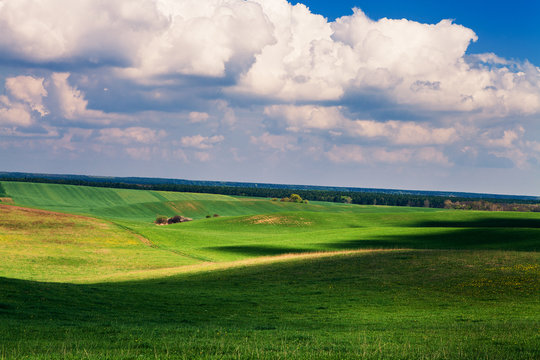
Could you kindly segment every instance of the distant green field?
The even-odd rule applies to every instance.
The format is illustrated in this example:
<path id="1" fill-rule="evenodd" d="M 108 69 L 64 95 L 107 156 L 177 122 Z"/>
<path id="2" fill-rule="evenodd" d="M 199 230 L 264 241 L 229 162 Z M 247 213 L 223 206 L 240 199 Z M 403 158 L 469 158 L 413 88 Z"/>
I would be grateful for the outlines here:
<path id="1" fill-rule="evenodd" d="M 330 203 L 318 203 L 302 204 L 275 202 L 268 199 L 254 199 L 215 195 L 83 187 L 67 185 L 4 182 L 4 188 L 17 204 L 56 211 L 89 215 L 105 219 L 146 238 L 158 249 L 197 261 L 234 261 L 252 257 L 316 251 L 329 251 L 359 249 L 404 248 L 437 249 L 489 249 L 538 250 L 540 233 L 540 213 L 499 213 L 452 211 L 418 208 L 350 205 Z M 197 219 L 193 222 L 166 226 L 157 226 L 152 223 L 158 214 L 169 216 L 180 214 Z M 206 215 L 220 214 L 219 218 L 205 219 Z"/>
<path id="2" fill-rule="evenodd" d="M 249 358 L 275 359 L 350 358 L 383 359 L 540 359 L 540 213 L 502 213 L 352 205 L 329 203 L 296 204 L 218 195 L 82 187 L 63 185 L 1 182 L 13 204 L 31 209 L 0 205 L 0 339 L 0 359 L 138 358 L 179 359 L 205 358 L 226 359 Z M 152 224 L 157 215 L 171 216 L 177 214 L 192 217 L 194 222 L 162 226 Z"/>

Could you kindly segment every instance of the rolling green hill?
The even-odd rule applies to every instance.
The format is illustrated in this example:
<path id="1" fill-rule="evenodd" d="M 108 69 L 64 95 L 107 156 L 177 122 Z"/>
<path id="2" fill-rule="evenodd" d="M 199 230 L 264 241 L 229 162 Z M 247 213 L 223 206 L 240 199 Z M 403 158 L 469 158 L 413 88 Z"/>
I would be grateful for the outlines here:
<path id="1" fill-rule="evenodd" d="M 373 359 L 531 359 L 540 358 L 540 213 L 505 213 L 363 206 L 331 203 L 294 204 L 229 196 L 83 187 L 63 185 L 2 182 L 7 193 L 17 206 L 0 204 L 0 359 L 124 359 L 147 358 L 170 359 L 202 358 L 223 359 L 251 358 L 270 359 L 358 358 Z M 152 224 L 157 214 L 192 216 L 196 221 L 164 226 Z M 221 217 L 205 218 L 216 213 Z"/>
<path id="2" fill-rule="evenodd" d="M 65 283 L 46 283 L 0 278 L 0 358 L 11 359 L 201 359 L 463 359 L 537 359 L 540 355 L 538 326 L 540 321 L 539 282 L 540 259 L 537 253 L 486 251 L 398 251 L 394 252 L 371 252 L 293 261 L 139 281 L 76 285 Z"/>
<path id="3" fill-rule="evenodd" d="M 268 199 L 254 199 L 215 195 L 100 188 L 65 185 L 4 182 L 4 187 L 16 204 L 56 211 L 95 216 L 142 237 L 154 248 L 168 255 L 178 254 L 180 266 L 186 257 L 196 262 L 217 262 L 241 260 L 255 257 L 297 253 L 362 249 L 505 249 L 535 251 L 539 249 L 540 227 L 540 213 L 498 213 L 425 209 L 420 208 L 363 206 L 331 203 L 317 203 L 303 204 L 276 202 Z M 192 217 L 197 221 L 157 227 L 152 221 L 160 214 L 170 216 L 177 214 Z M 161 267 L 170 268 L 176 266 L 166 261 Z M 220 214 L 219 218 L 204 218 L 209 214 Z"/>

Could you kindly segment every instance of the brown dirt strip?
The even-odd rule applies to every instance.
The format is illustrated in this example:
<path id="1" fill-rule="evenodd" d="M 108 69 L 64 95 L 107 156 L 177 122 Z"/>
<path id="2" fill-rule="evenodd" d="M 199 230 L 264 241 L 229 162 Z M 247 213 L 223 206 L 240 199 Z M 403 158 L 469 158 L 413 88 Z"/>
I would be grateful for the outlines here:
<path id="1" fill-rule="evenodd" d="M 34 215 L 39 215 L 50 216 L 60 218 L 72 218 L 83 219 L 105 224 L 108 222 L 92 217 L 86 216 L 67 213 L 63 213 L 39 209 L 24 207 L 14 205 L 0 204 L 0 209 L 4 209 L 10 211 L 18 211 L 23 212 Z"/>

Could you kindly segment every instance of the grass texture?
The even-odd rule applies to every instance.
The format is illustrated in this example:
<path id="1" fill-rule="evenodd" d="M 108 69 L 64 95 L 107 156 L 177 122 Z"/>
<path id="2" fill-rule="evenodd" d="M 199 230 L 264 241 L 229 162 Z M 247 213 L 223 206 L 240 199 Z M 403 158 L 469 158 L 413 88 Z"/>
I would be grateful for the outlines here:
<path id="1" fill-rule="evenodd" d="M 0 205 L 0 359 L 247 359 L 349 359 L 535 359 L 540 357 L 540 213 L 497 213 L 363 206 L 324 203 L 294 204 L 216 195 L 161 192 L 4 182 L 4 188 L 17 206 Z M 178 213 L 197 219 L 189 223 L 161 226 L 153 225 L 156 214 L 171 215 Z M 206 219 L 205 214 L 219 213 L 221 217 Z"/>

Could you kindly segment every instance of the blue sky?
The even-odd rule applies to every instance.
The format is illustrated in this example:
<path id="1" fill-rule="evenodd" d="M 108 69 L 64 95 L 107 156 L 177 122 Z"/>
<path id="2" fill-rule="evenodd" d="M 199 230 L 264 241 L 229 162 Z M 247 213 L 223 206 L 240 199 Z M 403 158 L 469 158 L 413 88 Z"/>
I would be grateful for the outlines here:
<path id="1" fill-rule="evenodd" d="M 540 195 L 540 149 L 540 29 L 537 25 L 540 4 L 528 1 L 499 2 L 365 1 L 309 1 L 290 3 L 284 0 L 118 0 L 108 3 L 85 0 L 0 0 L 0 151 L 0 170 L 121 176 L 135 176 L 391 188 L 485 192 Z"/>

